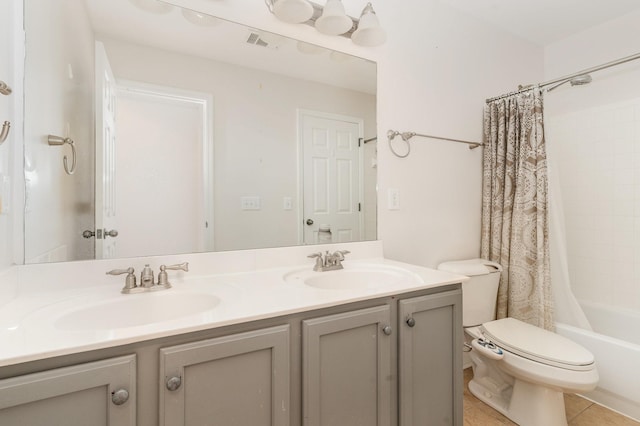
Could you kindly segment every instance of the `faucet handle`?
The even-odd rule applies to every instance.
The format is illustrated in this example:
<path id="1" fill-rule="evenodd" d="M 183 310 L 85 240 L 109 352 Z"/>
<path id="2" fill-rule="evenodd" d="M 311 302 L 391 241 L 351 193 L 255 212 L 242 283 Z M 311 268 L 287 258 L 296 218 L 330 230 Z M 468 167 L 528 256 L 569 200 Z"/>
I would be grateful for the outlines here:
<path id="1" fill-rule="evenodd" d="M 337 251 L 333 254 L 338 254 L 342 256 L 342 260 L 344 260 L 344 255 L 350 254 L 350 251 L 346 250 L 340 250 L 338 251 Z"/>
<path id="2" fill-rule="evenodd" d="M 134 273 L 134 267 L 130 267 L 126 269 L 116 269 L 106 272 L 106 274 L 111 275 L 116 275 L 127 274 L 125 281 L 125 285 L 122 290 L 123 293 L 128 293 L 132 289 L 137 288 L 136 281 L 136 277 Z"/>
<path id="3" fill-rule="evenodd" d="M 317 252 L 311 254 L 306 257 L 311 258 L 316 258 L 316 262 L 314 266 L 314 271 L 321 271 L 324 266 L 323 254 L 321 252 Z"/>
<path id="4" fill-rule="evenodd" d="M 188 273 L 188 262 L 184 262 L 182 263 L 168 266 L 164 265 L 160 265 L 160 271 L 158 275 L 158 281 L 157 285 L 162 286 L 170 289 L 171 285 L 168 280 L 168 275 L 166 270 L 182 270 Z"/>
<path id="5" fill-rule="evenodd" d="M 126 269 L 116 269 L 109 271 L 106 272 L 106 274 L 113 275 L 119 275 L 127 273 L 128 274 L 133 274 L 134 272 L 134 268 L 132 267 L 130 267 Z"/>
<path id="6" fill-rule="evenodd" d="M 159 266 L 161 271 L 168 270 L 182 270 L 186 272 L 188 272 L 188 267 L 189 263 L 187 262 L 183 262 L 183 263 L 167 266 L 163 265 Z"/>

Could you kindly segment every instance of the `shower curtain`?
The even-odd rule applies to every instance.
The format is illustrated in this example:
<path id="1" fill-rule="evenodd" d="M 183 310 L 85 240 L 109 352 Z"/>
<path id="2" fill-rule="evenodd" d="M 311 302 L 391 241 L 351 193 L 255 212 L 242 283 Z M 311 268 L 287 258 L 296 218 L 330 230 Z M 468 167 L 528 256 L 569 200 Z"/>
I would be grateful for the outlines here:
<path id="1" fill-rule="evenodd" d="M 543 102 L 542 91 L 536 87 L 524 92 L 494 100 L 485 105 L 484 116 L 483 194 L 481 256 L 501 264 L 503 269 L 498 295 L 497 318 L 512 317 L 549 330 L 553 329 L 553 301 L 550 282 L 549 227 L 547 179 L 547 162 L 543 124 Z"/>

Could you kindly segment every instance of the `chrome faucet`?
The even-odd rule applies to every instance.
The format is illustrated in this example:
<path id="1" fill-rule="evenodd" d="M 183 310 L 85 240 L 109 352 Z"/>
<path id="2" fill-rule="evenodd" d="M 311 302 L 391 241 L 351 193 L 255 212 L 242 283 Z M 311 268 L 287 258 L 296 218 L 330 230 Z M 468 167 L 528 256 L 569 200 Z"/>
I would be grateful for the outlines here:
<path id="1" fill-rule="evenodd" d="M 313 270 L 319 272 L 335 270 L 343 269 L 342 261 L 346 260 L 345 259 L 345 255 L 351 253 L 346 250 L 340 250 L 342 251 L 337 251 L 331 254 L 327 250 L 324 255 L 320 252 L 314 253 L 308 256 L 310 258 L 315 258 L 316 262 Z"/>
<path id="2" fill-rule="evenodd" d="M 115 275 L 128 274 L 125 278 L 125 284 L 121 291 L 124 294 L 130 294 L 167 289 L 171 288 L 166 270 L 182 270 L 188 273 L 188 262 L 169 266 L 161 265 L 157 283 L 154 282 L 154 275 L 153 271 L 147 263 L 141 272 L 140 281 L 140 285 L 136 285 L 136 277 L 134 273 L 134 268 L 130 267 L 126 269 L 117 269 L 106 272 L 106 274 Z"/>

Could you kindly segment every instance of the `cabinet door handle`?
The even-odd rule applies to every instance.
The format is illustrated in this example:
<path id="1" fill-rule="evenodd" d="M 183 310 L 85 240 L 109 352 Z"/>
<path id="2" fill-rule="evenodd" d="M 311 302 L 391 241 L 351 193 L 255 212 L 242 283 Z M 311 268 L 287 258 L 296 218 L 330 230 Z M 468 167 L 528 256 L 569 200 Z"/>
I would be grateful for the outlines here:
<path id="1" fill-rule="evenodd" d="M 125 403 L 129 398 L 129 392 L 125 389 L 120 389 L 113 392 L 112 393 L 112 400 L 113 404 L 117 405 L 121 405 Z"/>
<path id="2" fill-rule="evenodd" d="M 390 325 L 386 325 L 382 330 L 385 335 L 389 335 L 392 334 L 392 327 Z"/>
<path id="3" fill-rule="evenodd" d="M 175 376 L 170 378 L 169 378 L 166 383 L 166 388 L 170 391 L 174 391 L 181 387 L 181 377 L 179 376 Z"/>
<path id="4" fill-rule="evenodd" d="M 410 327 L 414 327 L 416 323 L 415 319 L 411 317 L 410 317 L 406 320 L 406 324 Z"/>

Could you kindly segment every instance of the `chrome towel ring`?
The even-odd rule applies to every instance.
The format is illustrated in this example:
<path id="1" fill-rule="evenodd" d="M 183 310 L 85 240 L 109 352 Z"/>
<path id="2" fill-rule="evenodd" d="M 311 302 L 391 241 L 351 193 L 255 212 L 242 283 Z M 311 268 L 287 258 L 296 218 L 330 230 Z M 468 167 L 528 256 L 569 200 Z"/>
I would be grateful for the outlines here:
<path id="1" fill-rule="evenodd" d="M 64 138 L 57 136 L 52 135 L 48 135 L 48 144 L 51 146 L 60 146 L 65 144 L 69 144 L 72 150 L 72 164 L 70 169 L 68 166 L 68 160 L 66 154 L 63 158 L 63 163 L 65 171 L 68 175 L 73 175 L 75 171 L 76 167 L 76 152 L 74 142 L 71 138 Z"/>
<path id="2" fill-rule="evenodd" d="M 7 139 L 10 129 L 11 126 L 9 121 L 5 121 L 2 126 L 2 130 L 0 132 L 0 144 L 1 144 Z"/>
<path id="3" fill-rule="evenodd" d="M 6 140 L 9 134 L 10 128 L 10 121 L 4 121 L 2 128 L 0 132 L 0 145 Z M 0 94 L 9 96 L 12 92 L 11 87 L 7 85 L 4 81 L 0 81 Z"/>

